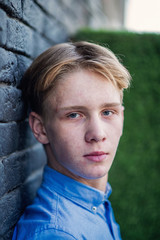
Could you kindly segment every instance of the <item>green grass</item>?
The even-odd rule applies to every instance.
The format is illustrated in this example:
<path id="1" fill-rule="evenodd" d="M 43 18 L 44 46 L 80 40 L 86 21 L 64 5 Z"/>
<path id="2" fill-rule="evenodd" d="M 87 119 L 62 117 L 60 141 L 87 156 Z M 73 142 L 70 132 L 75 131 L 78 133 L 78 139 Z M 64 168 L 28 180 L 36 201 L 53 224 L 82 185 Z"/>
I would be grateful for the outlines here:
<path id="1" fill-rule="evenodd" d="M 76 34 L 73 38 L 74 41 L 84 40 L 97 43 L 110 48 L 116 54 L 131 73 L 133 81 L 129 90 L 124 93 L 125 116 L 124 133 L 121 140 L 114 163 L 110 172 L 109 180 L 113 188 L 113 192 L 111 196 L 111 200 L 117 222 L 120 224 L 122 237 L 125 240 L 160 240 L 160 209 L 159 205 L 160 197 L 160 185 L 159 174 L 160 166 L 159 161 L 160 147 L 160 35 L 156 34 L 142 34 L 126 32 L 99 31 L 95 31 L 87 29 L 83 29 Z"/>

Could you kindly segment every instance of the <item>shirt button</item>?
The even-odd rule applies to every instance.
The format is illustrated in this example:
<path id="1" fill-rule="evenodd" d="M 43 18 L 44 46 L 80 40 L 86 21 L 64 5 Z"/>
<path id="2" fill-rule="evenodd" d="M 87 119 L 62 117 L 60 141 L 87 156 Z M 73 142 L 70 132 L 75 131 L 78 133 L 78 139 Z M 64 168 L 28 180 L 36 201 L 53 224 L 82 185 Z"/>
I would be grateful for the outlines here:
<path id="1" fill-rule="evenodd" d="M 98 209 L 94 206 L 93 205 L 92 209 L 94 212 Z"/>

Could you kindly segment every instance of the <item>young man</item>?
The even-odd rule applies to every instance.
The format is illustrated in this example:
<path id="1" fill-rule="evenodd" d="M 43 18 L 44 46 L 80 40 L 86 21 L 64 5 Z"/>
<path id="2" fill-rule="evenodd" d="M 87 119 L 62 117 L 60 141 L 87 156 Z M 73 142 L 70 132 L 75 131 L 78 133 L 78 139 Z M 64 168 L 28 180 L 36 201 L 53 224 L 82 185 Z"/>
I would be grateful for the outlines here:
<path id="1" fill-rule="evenodd" d="M 108 182 L 108 173 L 114 158 L 120 138 L 122 134 L 123 124 L 123 108 L 122 104 L 123 94 L 123 89 L 128 87 L 130 79 L 129 73 L 121 64 L 111 51 L 98 45 L 85 42 L 78 42 L 76 43 L 70 43 L 60 44 L 50 48 L 36 59 L 26 73 L 23 80 L 23 87 L 25 96 L 28 100 L 31 111 L 29 117 L 29 124 L 37 140 L 44 145 L 48 161 L 44 171 L 43 181 L 36 198 L 33 204 L 26 209 L 24 214 L 18 223 L 15 229 L 13 239 L 42 240 L 58 239 L 73 240 L 73 239 L 80 240 L 105 240 L 121 239 L 118 225 L 115 221 L 111 205 L 108 199 L 111 192 L 111 188 Z"/>

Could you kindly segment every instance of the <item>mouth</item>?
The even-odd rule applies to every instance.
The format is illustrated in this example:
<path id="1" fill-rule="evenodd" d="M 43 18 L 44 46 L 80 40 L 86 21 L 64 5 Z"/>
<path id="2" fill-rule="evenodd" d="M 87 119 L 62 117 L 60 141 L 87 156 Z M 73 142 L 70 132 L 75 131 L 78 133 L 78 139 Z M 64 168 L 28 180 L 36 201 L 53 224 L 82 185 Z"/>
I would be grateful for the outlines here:
<path id="1" fill-rule="evenodd" d="M 96 162 L 100 162 L 104 160 L 108 154 L 109 153 L 106 153 L 102 151 L 95 151 L 97 152 L 92 152 L 83 156 L 84 157 L 91 161 Z"/>

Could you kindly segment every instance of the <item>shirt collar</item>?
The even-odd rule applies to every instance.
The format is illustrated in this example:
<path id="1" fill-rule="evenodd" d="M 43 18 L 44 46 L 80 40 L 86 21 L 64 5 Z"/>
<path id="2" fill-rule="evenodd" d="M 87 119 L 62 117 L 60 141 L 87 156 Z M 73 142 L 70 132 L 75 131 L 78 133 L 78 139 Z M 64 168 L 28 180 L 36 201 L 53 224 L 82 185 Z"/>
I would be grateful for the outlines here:
<path id="1" fill-rule="evenodd" d="M 45 166 L 44 173 L 43 182 L 50 190 L 51 191 L 55 191 L 58 193 L 84 207 L 91 211 L 92 211 L 93 207 L 93 206 L 97 207 L 104 202 L 107 201 L 112 191 L 111 187 L 109 183 L 107 183 L 106 189 L 106 193 L 103 193 L 103 192 L 92 187 L 88 186 L 73 179 L 62 174 L 47 166 Z"/>

